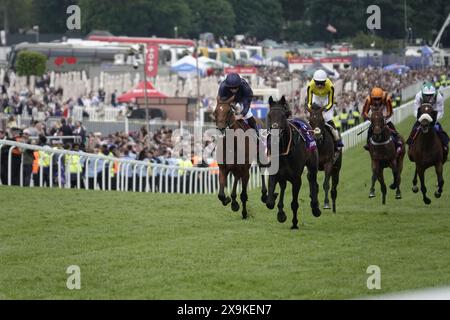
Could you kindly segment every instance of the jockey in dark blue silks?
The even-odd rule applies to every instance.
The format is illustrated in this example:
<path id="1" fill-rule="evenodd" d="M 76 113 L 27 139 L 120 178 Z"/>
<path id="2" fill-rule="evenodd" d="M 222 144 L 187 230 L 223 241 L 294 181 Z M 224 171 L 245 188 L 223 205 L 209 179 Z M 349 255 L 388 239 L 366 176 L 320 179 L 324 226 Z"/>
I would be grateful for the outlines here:
<path id="1" fill-rule="evenodd" d="M 235 73 L 231 73 L 227 75 L 225 80 L 220 84 L 218 94 L 219 98 L 225 100 L 230 98 L 234 96 L 235 109 L 239 110 L 240 114 L 236 118 L 236 120 L 242 119 L 246 120 L 250 127 L 254 130 L 259 138 L 259 132 L 257 126 L 256 121 L 253 116 L 250 106 L 253 96 L 253 92 L 250 86 L 246 80 L 241 78 L 239 74 Z"/>

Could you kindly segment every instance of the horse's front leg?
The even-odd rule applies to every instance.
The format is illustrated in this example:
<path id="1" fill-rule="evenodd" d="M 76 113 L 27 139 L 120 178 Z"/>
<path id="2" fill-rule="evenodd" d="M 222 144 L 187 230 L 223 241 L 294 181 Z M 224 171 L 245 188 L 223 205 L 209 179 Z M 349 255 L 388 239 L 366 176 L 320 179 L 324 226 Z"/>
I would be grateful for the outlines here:
<path id="1" fill-rule="evenodd" d="M 271 175 L 269 176 L 268 187 L 268 195 L 266 203 L 266 207 L 269 209 L 273 209 L 275 207 L 275 203 L 277 195 L 275 192 L 276 185 L 278 181 L 278 179 L 277 175 Z"/>
<path id="2" fill-rule="evenodd" d="M 372 173 L 371 182 L 371 186 L 369 194 L 369 198 L 374 198 L 375 196 L 375 183 L 377 179 L 378 163 L 376 160 L 372 160 Z"/>
<path id="3" fill-rule="evenodd" d="M 393 179 L 393 183 L 388 187 L 392 190 L 394 190 L 397 188 L 398 182 L 398 167 L 397 162 L 398 161 L 394 160 L 390 162 L 390 166 L 392 171 Z"/>
<path id="4" fill-rule="evenodd" d="M 443 177 L 443 166 L 442 162 L 441 162 L 436 165 L 435 164 L 435 169 L 437 177 L 438 185 L 438 189 L 435 193 L 435 197 L 438 198 L 440 198 L 443 191 L 444 180 Z"/>
<path id="5" fill-rule="evenodd" d="M 427 189 L 425 185 L 425 178 L 424 173 L 425 175 L 425 171 L 424 169 L 420 167 L 418 169 L 416 166 L 416 170 L 418 174 L 420 180 L 421 186 L 421 190 L 423 197 L 423 199 L 424 203 L 428 205 L 431 204 L 431 200 L 427 197 L 426 192 L 427 194 Z"/>
<path id="6" fill-rule="evenodd" d="M 291 207 L 293 214 L 292 225 L 291 229 L 294 230 L 294 229 L 298 229 L 298 219 L 297 217 L 299 205 L 298 202 L 298 197 L 302 182 L 301 178 L 301 174 L 299 178 L 299 179 L 296 180 L 292 182 L 292 198 Z"/>
<path id="7" fill-rule="evenodd" d="M 287 217 L 283 209 L 284 209 L 284 196 L 287 183 L 288 182 L 284 179 L 279 181 L 280 189 L 280 196 L 279 201 L 277 206 L 278 208 L 277 218 L 280 223 L 284 223 L 286 221 Z"/>
<path id="8" fill-rule="evenodd" d="M 265 174 L 261 173 L 260 178 L 261 176 L 261 185 L 262 183 L 261 192 L 261 201 L 264 203 L 266 203 L 267 199 L 267 191 L 266 182 L 266 178 Z M 264 168 L 260 167 L 261 170 L 264 170 Z"/>
<path id="9" fill-rule="evenodd" d="M 381 188 L 382 196 L 382 204 L 385 205 L 386 203 L 386 201 L 387 187 L 384 180 L 383 169 L 380 164 L 378 167 L 377 174 L 378 180 L 380 184 Z"/>
<path id="10" fill-rule="evenodd" d="M 231 201 L 231 199 L 225 195 L 225 188 L 227 184 L 227 179 L 228 171 L 225 169 L 227 168 L 220 168 L 219 173 L 219 192 L 218 197 L 224 206 L 227 206 Z"/>
<path id="11" fill-rule="evenodd" d="M 417 186 L 417 179 L 418 175 L 417 170 L 418 169 L 416 168 L 413 179 L 412 183 L 413 185 L 412 189 L 413 193 L 417 193 L 419 190 L 419 188 Z M 415 166 L 417 167 L 417 165 Z"/>
<path id="12" fill-rule="evenodd" d="M 309 167 L 308 168 L 308 172 L 307 176 L 309 184 L 310 192 L 310 198 L 311 200 L 310 205 L 312 210 L 312 214 L 316 217 L 318 217 L 321 215 L 321 211 L 319 207 L 318 194 L 318 189 L 319 191 L 317 180 L 317 166 L 311 166 Z"/>
<path id="13" fill-rule="evenodd" d="M 231 207 L 234 212 L 237 212 L 240 208 L 239 204 L 236 200 L 237 196 L 237 186 L 240 179 L 239 175 L 235 174 L 234 175 L 234 181 L 232 190 L 231 195 Z"/>
<path id="14" fill-rule="evenodd" d="M 323 184 L 324 194 L 324 204 L 323 208 L 326 209 L 331 209 L 328 196 L 330 187 L 330 179 L 333 168 L 333 164 L 330 162 L 325 165 L 324 170 L 325 176 Z"/>
<path id="15" fill-rule="evenodd" d="M 241 179 L 242 183 L 242 190 L 240 196 L 243 208 L 242 211 L 242 218 L 245 219 L 246 219 L 248 215 L 247 211 L 246 204 L 248 200 L 247 188 L 249 179 L 249 171 L 247 170 L 245 170 L 244 174 L 243 174 Z"/>

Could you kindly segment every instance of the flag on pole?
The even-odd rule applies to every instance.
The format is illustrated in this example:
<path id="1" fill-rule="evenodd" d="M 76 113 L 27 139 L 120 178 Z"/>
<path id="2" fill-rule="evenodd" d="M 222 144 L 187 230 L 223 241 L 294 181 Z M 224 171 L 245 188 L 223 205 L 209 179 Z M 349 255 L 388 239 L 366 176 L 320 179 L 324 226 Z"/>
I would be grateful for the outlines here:
<path id="1" fill-rule="evenodd" d="M 337 29 L 330 24 L 329 23 L 326 29 L 328 31 L 332 33 L 336 33 L 337 31 Z"/>

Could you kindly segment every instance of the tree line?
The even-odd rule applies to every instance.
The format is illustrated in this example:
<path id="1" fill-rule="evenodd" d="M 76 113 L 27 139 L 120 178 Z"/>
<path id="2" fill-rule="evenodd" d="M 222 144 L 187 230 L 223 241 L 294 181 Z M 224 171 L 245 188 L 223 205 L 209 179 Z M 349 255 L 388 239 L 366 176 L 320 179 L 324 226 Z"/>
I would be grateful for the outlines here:
<path id="1" fill-rule="evenodd" d="M 228 36 L 243 34 L 262 40 L 268 38 L 278 41 L 291 41 L 306 42 L 323 41 L 328 42 L 350 39 L 364 34 L 386 39 L 422 38 L 432 43 L 450 11 L 450 2 L 446 0 L 407 0 L 404 7 L 404 1 L 383 0 L 194 0 L 14 0 L 0 0 L 0 29 L 7 29 L 11 34 L 39 25 L 40 33 L 67 33 L 66 20 L 68 16 L 66 10 L 69 5 L 75 4 L 81 7 L 81 29 L 78 33 L 83 36 L 94 30 L 107 30 L 116 35 L 141 36 L 180 37 L 197 38 L 200 33 L 211 32 L 215 35 Z M 374 4 L 381 8 L 381 29 L 372 31 L 367 29 L 366 22 L 369 16 L 366 12 L 367 7 Z M 442 41 L 450 46 L 450 29 L 444 33 Z M 328 25 L 333 26 L 338 32 L 332 33 L 326 30 Z"/>

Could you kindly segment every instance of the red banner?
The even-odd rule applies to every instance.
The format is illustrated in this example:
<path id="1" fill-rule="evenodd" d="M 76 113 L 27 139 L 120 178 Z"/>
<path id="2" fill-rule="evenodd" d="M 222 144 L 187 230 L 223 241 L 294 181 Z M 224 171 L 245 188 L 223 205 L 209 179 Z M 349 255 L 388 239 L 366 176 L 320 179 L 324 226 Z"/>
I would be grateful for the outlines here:
<path id="1" fill-rule="evenodd" d="M 315 61 L 315 59 L 313 58 L 289 58 L 288 62 L 291 64 L 313 64 Z"/>
<path id="2" fill-rule="evenodd" d="M 246 74 L 255 74 L 257 73 L 257 69 L 254 67 L 226 67 L 228 68 L 224 68 L 224 73 L 227 74 L 231 73 Z"/>
<path id="3" fill-rule="evenodd" d="M 158 49 L 159 49 L 157 45 L 147 45 L 146 56 L 146 73 L 148 77 L 155 77 L 158 73 Z"/>
<path id="4" fill-rule="evenodd" d="M 323 63 L 352 63 L 352 58 L 350 57 L 335 57 L 331 58 L 324 58 L 320 59 L 320 62 Z"/>
<path id="5" fill-rule="evenodd" d="M 318 61 L 322 63 L 352 63 L 352 58 L 350 57 L 329 57 L 327 58 L 322 58 L 318 59 L 312 58 L 291 58 L 287 61 L 291 64 L 312 64 Z"/>

